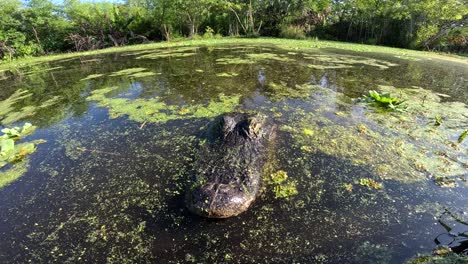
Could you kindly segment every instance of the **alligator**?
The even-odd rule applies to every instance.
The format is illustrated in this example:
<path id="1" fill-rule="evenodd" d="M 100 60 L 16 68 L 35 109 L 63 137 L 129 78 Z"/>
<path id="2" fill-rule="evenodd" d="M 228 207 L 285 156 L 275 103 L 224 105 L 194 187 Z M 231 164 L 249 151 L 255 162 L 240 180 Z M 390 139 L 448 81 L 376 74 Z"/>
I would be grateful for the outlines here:
<path id="1" fill-rule="evenodd" d="M 229 218 L 245 212 L 256 198 L 261 188 L 262 180 L 262 171 L 267 159 L 267 152 L 269 144 L 274 138 L 276 134 L 276 125 L 270 123 L 266 117 L 257 114 L 235 113 L 228 113 L 217 118 L 207 130 L 208 142 L 200 150 L 198 161 L 195 166 L 196 176 L 195 183 L 186 194 L 186 206 L 192 212 L 201 216 L 211 218 Z"/>

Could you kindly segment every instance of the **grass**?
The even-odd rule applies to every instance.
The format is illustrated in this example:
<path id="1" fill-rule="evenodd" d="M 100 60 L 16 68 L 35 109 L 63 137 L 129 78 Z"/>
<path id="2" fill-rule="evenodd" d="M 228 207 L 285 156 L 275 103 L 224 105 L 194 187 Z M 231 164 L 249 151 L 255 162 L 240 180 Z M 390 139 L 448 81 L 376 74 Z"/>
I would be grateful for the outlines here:
<path id="1" fill-rule="evenodd" d="M 187 39 L 171 42 L 163 42 L 135 45 L 120 47 L 115 47 L 99 50 L 58 54 L 36 57 L 30 57 L 17 59 L 12 61 L 0 62 L 0 71 L 9 69 L 22 67 L 30 64 L 39 63 L 70 58 L 119 52 L 130 51 L 137 51 L 149 49 L 189 46 L 210 45 L 210 46 L 230 44 L 265 45 L 271 45 L 290 50 L 305 50 L 327 48 L 331 48 L 361 52 L 375 52 L 392 54 L 404 58 L 422 58 L 439 59 L 462 63 L 468 63 L 468 58 L 455 55 L 421 51 L 410 50 L 397 48 L 360 44 L 329 41 L 311 40 L 313 39 L 302 40 L 298 40 L 271 38 L 257 38 L 253 39 L 245 38 L 235 38 L 228 37 L 224 38 L 195 40 Z"/>

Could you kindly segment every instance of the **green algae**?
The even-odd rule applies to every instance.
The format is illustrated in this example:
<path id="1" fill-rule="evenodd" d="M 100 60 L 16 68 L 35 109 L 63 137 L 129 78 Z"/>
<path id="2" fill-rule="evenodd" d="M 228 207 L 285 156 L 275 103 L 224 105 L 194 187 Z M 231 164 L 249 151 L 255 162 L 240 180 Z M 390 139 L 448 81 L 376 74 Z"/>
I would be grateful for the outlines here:
<path id="1" fill-rule="evenodd" d="M 288 83 L 282 81 L 278 83 L 273 82 L 269 82 L 266 87 L 265 92 L 269 97 L 273 101 L 278 101 L 290 99 L 305 99 L 309 97 L 312 91 L 313 91 L 319 86 L 307 84 L 298 85 L 300 84 L 288 85 Z"/>
<path id="2" fill-rule="evenodd" d="M 161 73 L 152 72 L 145 68 L 130 68 L 126 69 L 114 72 L 108 75 L 110 77 L 119 77 L 138 78 L 142 78 L 154 76 L 159 75 L 161 75 Z M 100 78 L 106 76 L 105 74 L 92 74 L 80 80 L 81 81 L 91 80 Z"/>
<path id="3" fill-rule="evenodd" d="M 228 73 L 224 72 L 226 73 L 220 73 L 216 74 L 216 76 L 221 77 L 229 77 L 227 78 L 231 77 L 235 77 L 239 75 L 238 73 Z"/>
<path id="4" fill-rule="evenodd" d="M 320 55 L 305 55 L 303 58 L 306 60 L 311 60 L 319 63 L 311 64 L 307 64 L 308 67 L 316 69 L 330 69 L 351 68 L 361 66 L 367 66 L 376 67 L 382 70 L 388 69 L 392 67 L 398 66 L 398 64 L 392 63 L 388 61 L 369 58 L 361 56 L 347 55 L 340 55 L 336 54 L 332 56 L 319 54 Z"/>
<path id="5" fill-rule="evenodd" d="M 368 178 L 361 178 L 359 181 L 359 185 L 366 187 L 370 189 L 382 189 L 383 187 L 382 183 L 377 182 L 372 179 Z"/>
<path id="6" fill-rule="evenodd" d="M 138 122 L 147 122 L 164 123 L 172 120 L 196 118 L 212 118 L 224 113 L 233 111 L 239 103 L 240 96 L 233 96 L 229 97 L 222 94 L 219 95 L 219 100 L 212 100 L 205 104 L 199 104 L 183 106 L 169 105 L 155 98 L 145 99 L 139 99 L 131 100 L 123 98 L 112 98 L 106 97 L 106 94 L 116 90 L 116 86 L 93 91 L 87 100 L 92 101 L 96 101 L 98 106 L 104 107 L 108 108 L 111 118 L 126 116 L 131 120 Z"/>
<path id="7" fill-rule="evenodd" d="M 263 61 L 272 61 L 270 60 L 281 62 L 295 62 L 296 60 L 283 55 L 276 54 L 272 53 L 249 53 L 244 56 L 235 57 L 231 56 L 228 56 L 221 58 L 216 59 L 216 63 L 220 65 L 241 64 L 254 64 Z"/>
<path id="8" fill-rule="evenodd" d="M 441 103 L 439 97 L 432 92 L 418 88 L 410 88 L 408 89 L 399 89 L 402 99 L 412 103 L 404 113 L 390 113 L 370 111 L 364 113 L 365 123 L 358 124 L 344 120 L 346 116 L 335 115 L 332 120 L 343 120 L 338 122 L 330 120 L 323 112 L 332 111 L 332 108 L 328 109 L 326 99 L 317 111 L 302 114 L 296 111 L 302 117 L 298 125 L 280 127 L 284 131 L 292 132 L 298 146 L 306 156 L 320 151 L 328 155 L 347 159 L 356 165 L 364 165 L 369 167 L 382 179 L 390 179 L 408 182 L 429 178 L 433 175 L 452 178 L 463 175 L 467 161 L 462 149 L 446 142 L 454 142 L 457 134 L 462 130 L 456 125 L 464 122 L 460 113 L 467 113 L 466 104 L 454 102 Z M 443 128 L 431 125 L 430 118 L 441 113 L 445 118 Z M 397 93 L 394 88 L 382 87 L 383 91 Z M 331 91 L 317 90 L 322 97 Z M 351 103 L 342 102 L 349 107 L 353 107 Z"/>
<path id="9" fill-rule="evenodd" d="M 149 71 L 145 68 L 128 68 L 130 69 L 126 69 L 115 72 L 109 75 L 111 77 L 120 77 L 137 78 L 141 78 L 159 75 L 162 73 L 157 73 Z"/>
<path id="10" fill-rule="evenodd" d="M 422 255 L 414 257 L 406 263 L 409 264 L 443 264 L 464 263 L 468 263 L 468 257 L 460 255 L 453 253 L 450 253 L 439 256 L 437 255 Z"/>
<path id="11" fill-rule="evenodd" d="M 231 57 L 227 57 L 223 58 L 220 58 L 216 60 L 216 64 L 223 65 L 228 65 L 235 64 L 233 65 L 242 64 L 254 64 L 255 62 L 254 60 L 246 59 Z"/>
<path id="12" fill-rule="evenodd" d="M 108 76 L 113 77 L 125 76 L 132 77 L 133 74 L 136 74 L 147 71 L 147 69 L 145 68 L 130 68 L 122 70 L 113 73 Z"/>
<path id="13" fill-rule="evenodd" d="M 27 157 L 36 151 L 37 145 L 46 142 L 43 140 L 37 140 L 26 142 L 21 142 L 24 138 L 33 133 L 37 128 L 29 123 L 26 123 L 22 128 L 18 127 L 10 128 L 6 128 L 2 129 L 3 134 L 0 138 L 1 153 L 0 154 L 0 169 L 8 165 L 12 164 L 12 167 L 6 169 L 6 171 L 3 171 L 5 180 L 3 181 L 5 185 L 20 176 L 21 176 L 19 172 L 23 170 L 17 169 L 21 166 L 16 166 L 15 164 L 25 161 Z M 15 174 L 17 177 L 13 177 Z"/>
<path id="14" fill-rule="evenodd" d="M 0 171 L 0 188 L 2 188 L 8 185 L 16 180 L 25 174 L 28 170 L 29 164 L 27 160 L 13 164 L 9 169 Z"/>
<path id="15" fill-rule="evenodd" d="M 309 65 L 305 65 L 309 68 L 320 70 L 335 69 L 340 69 L 353 68 L 353 66 L 349 65 L 338 64 L 328 65 L 323 65 L 311 64 L 307 64 Z"/>
<path id="16" fill-rule="evenodd" d="M 254 53 L 250 54 L 247 54 L 246 57 L 255 61 L 269 60 L 273 60 L 283 62 L 292 62 L 296 61 L 295 59 L 291 58 L 285 56 L 272 53 Z"/>
<path id="17" fill-rule="evenodd" d="M 152 59 L 171 58 L 182 58 L 189 57 L 193 56 L 197 54 L 195 51 L 199 48 L 186 47 L 182 47 L 180 48 L 163 50 L 159 50 L 155 52 L 147 53 L 143 55 L 137 57 L 136 59 Z"/>
<path id="18" fill-rule="evenodd" d="M 275 198 L 279 198 L 288 199 L 292 196 L 297 195 L 298 193 L 296 186 L 297 185 L 297 181 L 287 181 L 288 177 L 287 173 L 282 170 L 280 170 L 276 172 L 272 174 L 271 174 L 267 182 L 269 182 L 272 187 L 273 192 L 275 196 Z"/>
<path id="19" fill-rule="evenodd" d="M 90 80 L 99 78 L 106 75 L 102 74 L 90 74 L 92 75 L 88 75 L 87 77 L 81 79 L 81 81 Z"/>

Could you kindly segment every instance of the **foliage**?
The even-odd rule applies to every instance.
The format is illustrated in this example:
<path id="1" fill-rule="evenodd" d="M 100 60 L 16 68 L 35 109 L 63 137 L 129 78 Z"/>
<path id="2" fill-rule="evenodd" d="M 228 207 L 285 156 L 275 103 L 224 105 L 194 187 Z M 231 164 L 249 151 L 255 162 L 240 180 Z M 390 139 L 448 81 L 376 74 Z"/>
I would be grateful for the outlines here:
<path id="1" fill-rule="evenodd" d="M 291 25 L 287 25 L 289 26 L 284 26 L 281 28 L 280 37 L 284 38 L 295 39 L 305 39 L 306 37 L 304 31 L 304 29 L 299 26 Z"/>
<path id="2" fill-rule="evenodd" d="M 369 103 L 382 107 L 386 109 L 397 110 L 401 110 L 400 105 L 404 102 L 397 98 L 393 97 L 388 93 L 384 93 L 380 94 L 373 90 L 368 91 L 368 95 L 364 95 L 361 99 L 361 101 L 368 103 Z"/>
<path id="3" fill-rule="evenodd" d="M 460 135 L 458 139 L 458 143 L 459 143 L 461 144 L 465 139 L 468 134 L 468 129 L 466 130 Z"/>
<path id="4" fill-rule="evenodd" d="M 26 155 L 28 155 L 32 153 L 36 150 L 35 143 L 26 143 L 15 145 L 15 142 L 32 133 L 33 133 L 36 127 L 33 126 L 29 123 L 25 123 L 21 129 L 20 127 L 6 128 L 2 129 L 1 132 L 4 133 L 0 138 L 0 144 L 1 148 L 0 157 L 0 168 L 5 166 L 9 163 L 19 161 L 24 159 Z"/>

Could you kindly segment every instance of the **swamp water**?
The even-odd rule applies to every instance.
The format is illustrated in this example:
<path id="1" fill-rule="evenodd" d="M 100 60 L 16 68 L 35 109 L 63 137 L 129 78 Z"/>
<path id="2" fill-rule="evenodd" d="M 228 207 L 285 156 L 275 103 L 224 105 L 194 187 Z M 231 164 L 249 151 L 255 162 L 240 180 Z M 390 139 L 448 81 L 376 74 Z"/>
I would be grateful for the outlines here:
<path id="1" fill-rule="evenodd" d="M 15 139 L 19 143 L 40 141 L 33 150 L 10 162 L 5 161 L 0 173 L 0 177 L 9 177 L 0 191 L 0 263 L 80 263 L 207 262 L 402 263 L 419 254 L 429 254 L 437 245 L 454 246 L 468 236 L 468 151 L 468 139 L 458 142 L 468 125 L 468 66 L 451 62 L 396 57 L 391 55 L 346 52 L 338 50 L 289 51 L 267 46 L 216 46 L 157 49 L 69 59 L 31 65 L 21 69 L 0 72 L 0 118 L 3 129 L 30 123 L 38 127 L 33 134 Z M 280 127 L 265 170 L 262 194 L 247 212 L 237 217 L 220 221 L 204 219 L 190 214 L 184 206 L 184 193 L 197 177 L 193 163 L 202 163 L 204 157 L 198 153 L 203 131 L 215 117 L 230 111 L 247 111 L 258 112 L 271 118 Z M 400 109 L 393 111 L 357 101 L 371 89 L 406 100 Z"/>

